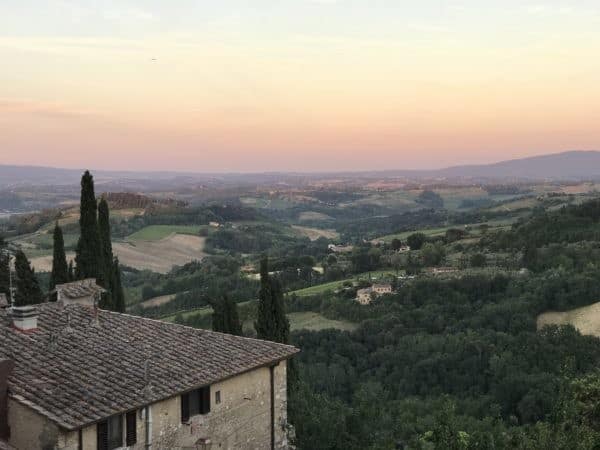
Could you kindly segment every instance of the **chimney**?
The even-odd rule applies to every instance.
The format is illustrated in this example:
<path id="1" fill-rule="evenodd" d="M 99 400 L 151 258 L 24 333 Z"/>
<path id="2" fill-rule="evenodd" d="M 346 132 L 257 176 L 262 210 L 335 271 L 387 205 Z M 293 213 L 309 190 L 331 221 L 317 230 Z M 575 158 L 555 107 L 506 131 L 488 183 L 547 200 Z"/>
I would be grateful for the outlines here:
<path id="1" fill-rule="evenodd" d="M 10 429 L 8 423 L 8 379 L 10 376 L 14 367 L 14 362 L 8 359 L 0 360 L 0 440 L 8 440 L 10 436 Z"/>
<path id="2" fill-rule="evenodd" d="M 12 314 L 13 326 L 18 330 L 26 332 L 33 331 L 37 329 L 37 322 L 39 314 L 36 308 L 32 306 L 23 306 L 19 307 L 12 307 Z"/>

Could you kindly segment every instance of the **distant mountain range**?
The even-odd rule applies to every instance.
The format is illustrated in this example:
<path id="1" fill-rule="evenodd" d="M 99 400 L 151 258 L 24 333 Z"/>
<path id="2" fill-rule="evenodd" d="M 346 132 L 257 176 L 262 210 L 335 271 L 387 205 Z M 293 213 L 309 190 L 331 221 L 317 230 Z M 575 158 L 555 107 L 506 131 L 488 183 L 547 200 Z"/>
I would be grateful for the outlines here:
<path id="1" fill-rule="evenodd" d="M 600 151 L 570 151 L 567 152 L 509 160 L 491 164 L 479 165 L 465 165 L 451 167 L 435 171 L 439 176 L 450 177 L 502 178 L 531 179 L 541 180 L 546 179 L 589 179 L 600 178 Z"/>
<path id="2" fill-rule="evenodd" d="M 339 173 L 335 175 L 359 178 L 405 177 L 414 179 L 425 178 L 499 180 L 577 180 L 600 179 L 600 151 L 571 151 L 560 153 L 509 160 L 491 164 L 477 165 L 463 165 L 434 170 L 403 170 L 351 172 Z M 199 183 L 204 184 L 258 184 L 295 179 L 296 181 L 302 179 L 321 178 L 329 174 L 323 173 L 314 174 L 286 173 L 243 174 L 214 174 L 163 172 L 108 171 L 94 169 L 93 173 L 97 183 L 113 190 L 120 186 L 132 189 L 146 187 L 150 183 L 155 186 L 160 185 L 183 185 Z M 0 189 L 20 185 L 41 185 L 70 186 L 78 184 L 83 170 L 27 166 L 0 165 Z"/>

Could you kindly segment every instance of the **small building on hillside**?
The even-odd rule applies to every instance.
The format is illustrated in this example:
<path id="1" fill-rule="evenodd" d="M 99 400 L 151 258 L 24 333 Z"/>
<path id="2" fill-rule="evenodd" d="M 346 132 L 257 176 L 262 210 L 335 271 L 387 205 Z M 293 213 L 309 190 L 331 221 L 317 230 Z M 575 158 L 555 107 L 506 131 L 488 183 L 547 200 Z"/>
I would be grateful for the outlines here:
<path id="1" fill-rule="evenodd" d="M 213 332 L 150 319 L 106 311 L 74 303 L 51 302 L 29 307 L 14 308 L 12 313 L 0 309 L 0 441 L 21 450 L 110 450 L 124 448 L 129 450 L 238 449 L 288 449 L 287 430 L 286 363 L 298 350 L 288 345 Z"/>
<path id="2" fill-rule="evenodd" d="M 96 279 L 91 278 L 67 283 L 56 285 L 55 289 L 49 293 L 52 295 L 56 295 L 56 300 L 61 302 L 66 305 L 73 304 L 77 304 L 90 306 L 94 306 L 95 300 L 99 302 L 101 295 L 105 292 L 105 289 L 98 285 Z"/>
<path id="3" fill-rule="evenodd" d="M 9 305 L 8 299 L 5 293 L 0 293 L 0 309 L 5 308 L 7 308 Z"/>
<path id="4" fill-rule="evenodd" d="M 380 283 L 378 284 L 373 284 L 372 289 L 377 295 L 390 294 L 392 293 L 392 288 L 391 284 L 387 283 Z"/>
<path id="5" fill-rule="evenodd" d="M 358 301 L 361 305 L 365 305 L 370 304 L 373 298 L 372 297 L 372 292 L 373 292 L 371 287 L 367 288 L 365 288 L 357 290 L 356 297 L 356 301 Z"/>
<path id="6" fill-rule="evenodd" d="M 391 284 L 380 283 L 378 284 L 374 284 L 370 287 L 362 289 L 357 290 L 356 301 L 362 305 L 366 305 L 371 303 L 374 299 L 381 295 L 387 294 L 391 294 L 393 292 Z"/>
<path id="7" fill-rule="evenodd" d="M 329 244 L 328 247 L 329 250 L 335 253 L 349 253 L 353 251 L 354 247 L 351 245 L 343 245 Z"/>
<path id="8" fill-rule="evenodd" d="M 456 268 L 452 267 L 434 267 L 427 269 L 427 271 L 434 275 L 448 274 L 451 273 L 459 272 L 460 271 Z"/>

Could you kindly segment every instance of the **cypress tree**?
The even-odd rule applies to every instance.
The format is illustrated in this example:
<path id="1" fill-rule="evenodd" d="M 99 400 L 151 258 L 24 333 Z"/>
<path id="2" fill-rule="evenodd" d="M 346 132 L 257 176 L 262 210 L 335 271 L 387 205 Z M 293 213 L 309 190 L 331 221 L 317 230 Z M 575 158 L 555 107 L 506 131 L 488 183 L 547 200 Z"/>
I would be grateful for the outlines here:
<path id="1" fill-rule="evenodd" d="M 10 258 L 4 238 L 0 235 L 0 293 L 4 293 L 8 298 L 9 296 L 10 279 L 9 264 Z"/>
<path id="2" fill-rule="evenodd" d="M 212 303 L 213 310 L 212 319 L 212 327 L 213 331 L 225 333 L 227 332 L 225 322 L 224 302 L 221 300 L 217 300 Z"/>
<path id="3" fill-rule="evenodd" d="M 93 176 L 87 170 L 82 177 L 81 184 L 80 219 L 80 236 L 76 250 L 76 272 L 75 274 L 78 279 L 102 277 L 102 254 L 100 250 L 100 241 L 98 229 L 97 212 L 97 203 L 95 198 Z"/>
<path id="4" fill-rule="evenodd" d="M 15 253 L 15 285 L 16 289 L 15 298 L 15 306 L 22 306 L 41 303 L 43 300 L 43 295 L 33 269 L 32 268 L 29 261 L 24 253 L 20 250 Z"/>
<path id="5" fill-rule="evenodd" d="M 124 291 L 122 286 L 121 277 L 118 258 L 114 258 L 112 265 L 113 269 L 112 280 L 112 290 L 113 288 L 111 299 L 112 303 L 108 308 L 114 311 L 123 313 L 126 309 L 125 302 Z"/>
<path id="6" fill-rule="evenodd" d="M 72 259 L 69 261 L 68 268 L 68 282 L 75 281 L 75 273 L 73 264 L 73 260 Z"/>
<path id="7" fill-rule="evenodd" d="M 255 327 L 258 338 L 283 343 L 289 342 L 289 322 L 285 314 L 283 292 L 280 282 L 269 277 L 268 268 L 268 259 L 264 257 L 261 261 L 261 287 L 259 293 L 258 315 Z"/>
<path id="8" fill-rule="evenodd" d="M 56 222 L 53 235 L 53 258 L 49 289 L 52 290 L 58 284 L 69 282 L 69 269 L 66 258 L 64 244 L 63 234 L 58 222 Z"/>
<path id="9" fill-rule="evenodd" d="M 272 318 L 272 304 L 271 285 L 268 270 L 268 260 L 265 256 L 260 263 L 260 282 L 259 299 L 257 315 L 257 319 L 255 323 L 255 331 L 256 329 L 258 339 L 266 339 L 270 340 L 274 334 L 274 324 Z"/>
<path id="10" fill-rule="evenodd" d="M 110 231 L 109 212 L 109 208 L 106 200 L 103 196 L 98 204 L 98 227 L 101 255 L 99 262 L 101 269 L 98 279 L 98 283 L 107 289 L 106 298 L 106 302 L 110 310 L 114 304 L 112 297 L 115 289 L 114 283 L 113 256 Z"/>
<path id="11" fill-rule="evenodd" d="M 112 272 L 113 254 L 112 248 L 109 215 L 109 208 L 106 199 L 102 197 L 98 205 L 98 224 L 99 236 L 102 253 L 102 259 L 104 263 L 104 270 L 108 280 L 111 279 L 107 276 Z"/>
<path id="12" fill-rule="evenodd" d="M 236 303 L 231 300 L 227 294 L 224 294 L 221 300 L 214 302 L 213 307 L 213 315 L 212 319 L 213 323 L 213 330 L 216 331 L 236 335 L 242 335 L 242 326 L 240 322 Z"/>

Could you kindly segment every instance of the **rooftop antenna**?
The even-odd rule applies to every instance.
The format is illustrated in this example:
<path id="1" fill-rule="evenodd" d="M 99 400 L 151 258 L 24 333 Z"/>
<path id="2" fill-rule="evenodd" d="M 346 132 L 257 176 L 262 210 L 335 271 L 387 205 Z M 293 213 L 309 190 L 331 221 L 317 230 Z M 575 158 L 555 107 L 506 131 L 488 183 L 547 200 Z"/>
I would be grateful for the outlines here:
<path id="1" fill-rule="evenodd" d="M 98 299 L 97 295 L 94 295 L 93 310 L 93 318 L 91 324 L 92 327 L 99 327 L 100 325 L 98 315 Z"/>
<path id="2" fill-rule="evenodd" d="M 153 387 L 152 389 L 152 384 L 150 380 L 150 366 L 149 368 L 150 363 L 150 359 L 146 359 L 144 362 L 144 385 L 143 392 L 145 396 L 150 396 L 152 393 Z"/>

